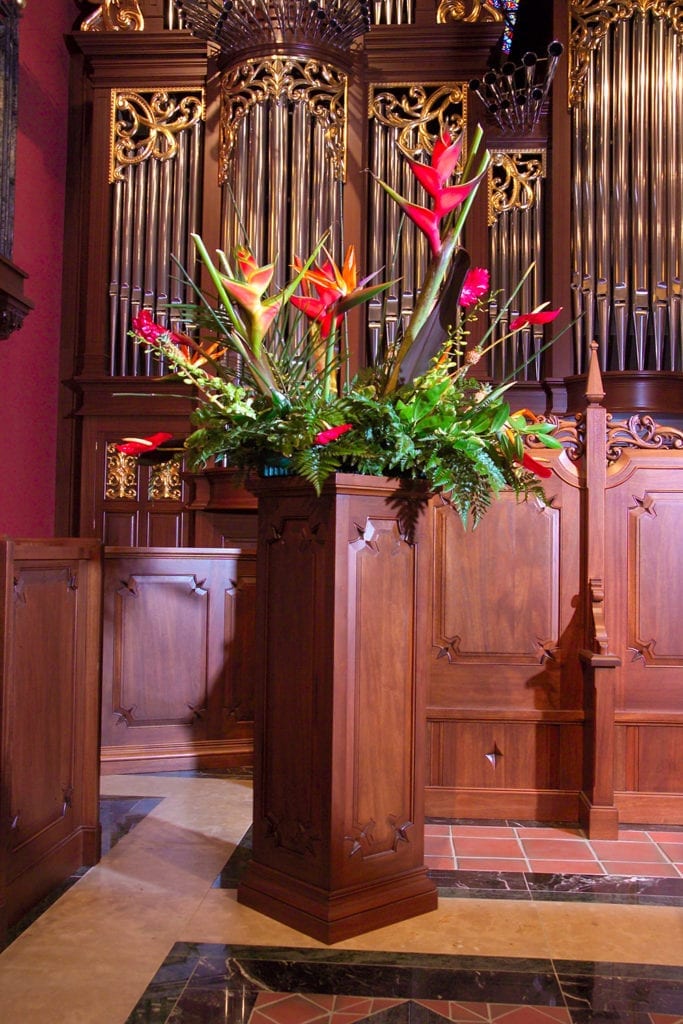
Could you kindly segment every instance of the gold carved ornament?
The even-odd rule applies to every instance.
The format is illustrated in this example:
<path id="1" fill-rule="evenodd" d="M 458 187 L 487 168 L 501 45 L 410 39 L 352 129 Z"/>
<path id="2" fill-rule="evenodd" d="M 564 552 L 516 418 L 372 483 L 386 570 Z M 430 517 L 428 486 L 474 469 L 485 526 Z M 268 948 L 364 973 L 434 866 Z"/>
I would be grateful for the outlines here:
<path id="1" fill-rule="evenodd" d="M 592 51 L 598 48 L 612 26 L 618 22 L 628 20 L 637 14 L 644 15 L 651 13 L 655 18 L 667 20 L 676 33 L 683 34 L 683 0 L 573 0 L 570 4 L 570 20 L 569 101 L 571 106 L 582 100 Z"/>
<path id="2" fill-rule="evenodd" d="M 81 24 L 81 31 L 144 31 L 144 20 L 138 0 L 105 0 L 99 6 L 97 10 L 87 17 Z"/>
<path id="3" fill-rule="evenodd" d="M 371 88 L 369 99 L 369 117 L 388 127 L 399 129 L 397 145 L 410 159 L 424 153 L 431 153 L 435 141 L 444 131 L 450 134 L 464 133 L 466 138 L 468 85 L 464 82 L 434 85 L 393 83 L 382 85 L 380 89 Z M 461 156 L 461 167 L 466 159 L 466 144 L 464 144 Z"/>
<path id="4" fill-rule="evenodd" d="M 451 22 L 480 23 L 496 23 L 504 21 L 502 12 L 493 5 L 482 0 L 440 0 L 437 12 L 437 23 L 442 24 Z"/>
<path id="5" fill-rule="evenodd" d="M 177 135 L 205 118 L 204 89 L 198 89 L 196 94 L 186 95 L 179 99 L 170 95 L 170 89 L 138 90 L 112 90 L 110 168 L 110 182 L 123 180 L 125 167 L 139 164 L 151 157 L 164 162 L 177 154 Z"/>
<path id="6" fill-rule="evenodd" d="M 245 60 L 224 75 L 221 88 L 221 135 L 219 161 L 219 183 L 223 184 L 228 178 L 229 166 L 235 155 L 238 132 L 242 120 L 255 105 L 269 101 L 283 99 L 295 103 L 304 103 L 311 115 L 323 128 L 326 142 L 338 179 L 345 180 L 347 124 L 346 116 L 348 76 L 334 66 L 318 60 L 290 57 L 272 56 Z"/>
<path id="7" fill-rule="evenodd" d="M 138 495 L 137 482 L 137 468 L 138 464 L 136 456 L 125 454 L 119 451 L 115 442 L 107 443 L 106 455 L 105 500 L 137 500 Z"/>
<path id="8" fill-rule="evenodd" d="M 151 465 L 148 489 L 148 498 L 152 501 L 180 501 L 182 497 L 181 465 L 175 460 Z"/>
<path id="9" fill-rule="evenodd" d="M 533 208 L 536 200 L 535 183 L 546 176 L 546 150 L 535 152 L 509 150 L 505 152 L 493 152 L 488 177 L 488 224 L 492 226 L 500 215 L 514 209 L 528 210 Z"/>

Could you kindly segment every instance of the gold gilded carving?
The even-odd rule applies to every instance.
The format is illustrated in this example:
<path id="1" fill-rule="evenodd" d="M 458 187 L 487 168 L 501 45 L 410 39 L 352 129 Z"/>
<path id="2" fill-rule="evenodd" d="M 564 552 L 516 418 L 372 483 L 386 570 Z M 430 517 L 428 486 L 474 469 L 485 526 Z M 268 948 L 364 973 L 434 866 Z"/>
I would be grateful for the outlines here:
<path id="1" fill-rule="evenodd" d="M 468 85 L 464 82 L 433 84 L 387 84 L 378 89 L 372 88 L 369 97 L 369 117 L 388 127 L 399 129 L 398 145 L 407 156 L 414 159 L 417 155 L 431 153 L 435 140 L 445 131 L 452 135 L 463 132 L 467 123 L 467 107 Z M 464 145 L 462 159 L 466 157 Z"/>
<path id="2" fill-rule="evenodd" d="M 494 6 L 484 0 L 441 0 L 437 10 L 437 23 L 442 24 L 450 22 L 483 23 L 492 23 L 502 22 L 503 18 L 502 12 Z"/>
<path id="3" fill-rule="evenodd" d="M 137 457 L 122 453 L 117 450 L 116 444 L 112 442 L 107 445 L 106 456 L 105 500 L 137 500 Z"/>
<path id="4" fill-rule="evenodd" d="M 81 24 L 81 31 L 144 31 L 144 20 L 138 0 L 104 0 L 97 10 L 87 17 Z"/>
<path id="5" fill-rule="evenodd" d="M 163 501 L 167 500 L 180 501 L 182 496 L 182 487 L 180 473 L 181 468 L 179 463 L 173 459 L 165 462 L 151 465 L 148 489 L 148 498 L 153 501 Z"/>
<path id="6" fill-rule="evenodd" d="M 110 182 L 123 180 L 123 172 L 127 166 L 139 164 L 150 157 L 162 161 L 169 160 L 177 154 L 177 134 L 205 118 L 204 92 L 200 89 L 196 94 L 186 95 L 181 98 L 171 95 L 167 89 L 133 91 L 129 90 L 112 90 Z"/>
<path id="7" fill-rule="evenodd" d="M 683 0 L 572 0 L 570 7 L 571 24 L 569 74 L 569 101 L 571 106 L 581 101 L 592 52 L 598 48 L 610 29 L 616 22 L 628 20 L 636 14 L 644 15 L 650 13 L 656 18 L 667 20 L 676 33 L 683 34 Z"/>
<path id="8" fill-rule="evenodd" d="M 488 221 L 490 226 L 502 213 L 515 209 L 529 210 L 535 205 L 536 197 L 535 183 L 546 176 L 546 152 L 542 150 L 535 153 L 521 151 L 493 152 L 489 174 Z"/>
<path id="9" fill-rule="evenodd" d="M 327 146 L 338 178 L 343 179 L 345 175 L 347 122 L 346 117 L 348 75 L 331 65 L 317 60 L 273 56 L 263 59 L 250 59 L 229 70 L 223 77 L 221 88 L 221 137 L 219 163 L 219 182 L 227 181 L 229 165 L 235 154 L 237 136 L 241 121 L 255 105 L 271 100 L 286 100 L 293 103 L 303 103 L 323 129 Z"/>

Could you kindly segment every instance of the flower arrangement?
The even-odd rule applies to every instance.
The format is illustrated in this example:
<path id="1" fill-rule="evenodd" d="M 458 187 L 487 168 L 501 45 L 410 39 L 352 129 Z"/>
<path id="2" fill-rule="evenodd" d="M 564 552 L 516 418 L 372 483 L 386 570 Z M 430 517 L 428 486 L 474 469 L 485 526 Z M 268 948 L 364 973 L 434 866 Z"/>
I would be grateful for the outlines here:
<path id="1" fill-rule="evenodd" d="M 427 237 L 431 254 L 425 279 L 410 320 L 393 345 L 385 345 L 377 361 L 351 377 L 341 339 L 347 311 L 386 290 L 392 283 L 358 279 L 354 247 L 348 247 L 342 267 L 337 265 L 320 243 L 305 262 L 296 260 L 290 284 L 270 295 L 275 265 L 258 266 L 247 247 L 238 248 L 233 261 L 220 250 L 215 263 L 199 235 L 192 238 L 216 293 L 210 296 L 181 268 L 198 301 L 180 308 L 194 334 L 181 334 L 158 326 L 144 309 L 133 321 L 135 336 L 165 361 L 175 375 L 198 392 L 199 400 L 185 447 L 190 468 L 197 469 L 216 459 L 245 472 L 261 472 L 274 463 L 308 480 L 319 494 L 327 477 L 338 471 L 421 479 L 453 505 L 465 521 L 476 523 L 499 491 L 509 486 L 519 495 L 542 494 L 538 478 L 550 472 L 525 450 L 524 437 L 530 433 L 549 447 L 558 446 L 548 427 L 526 411 L 511 413 L 505 394 L 510 382 L 494 387 L 471 376 L 471 368 L 490 347 L 497 320 L 478 345 L 468 347 L 466 324 L 478 315 L 490 286 L 488 271 L 471 267 L 460 242 L 464 222 L 490 158 L 486 151 L 474 167 L 482 136 L 478 130 L 458 184 L 449 184 L 461 157 L 461 138 L 453 142 L 445 132 L 435 143 L 429 164 L 411 160 L 410 167 L 431 200 L 430 207 L 410 203 L 379 179 L 379 183 Z M 549 323 L 560 311 L 540 307 L 508 323 L 510 335 L 531 323 Z M 444 329 L 444 302 L 450 316 Z"/>

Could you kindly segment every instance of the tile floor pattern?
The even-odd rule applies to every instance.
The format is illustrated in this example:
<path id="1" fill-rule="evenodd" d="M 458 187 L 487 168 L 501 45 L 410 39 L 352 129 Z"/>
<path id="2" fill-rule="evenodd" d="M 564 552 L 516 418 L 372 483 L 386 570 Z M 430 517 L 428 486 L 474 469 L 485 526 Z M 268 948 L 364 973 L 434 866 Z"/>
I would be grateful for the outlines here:
<path id="1" fill-rule="evenodd" d="M 236 903 L 235 885 L 249 853 L 251 791 L 249 779 L 187 775 L 105 777 L 102 782 L 106 855 L 23 927 L 0 956 L 0 1023 L 5 1024 L 352 1024 L 441 1024 L 445 1021 L 520 1024 L 602 1021 L 642 1024 L 683 1024 L 683 829 L 629 829 L 615 844 L 590 843 L 574 828 L 540 829 L 512 822 L 490 824 L 430 822 L 425 840 L 440 898 L 437 911 L 329 947 Z"/>

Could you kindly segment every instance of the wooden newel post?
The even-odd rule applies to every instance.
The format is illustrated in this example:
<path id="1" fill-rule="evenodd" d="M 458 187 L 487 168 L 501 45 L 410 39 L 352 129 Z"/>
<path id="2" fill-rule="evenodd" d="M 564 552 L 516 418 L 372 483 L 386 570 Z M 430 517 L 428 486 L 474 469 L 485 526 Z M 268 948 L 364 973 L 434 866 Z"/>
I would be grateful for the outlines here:
<path id="1" fill-rule="evenodd" d="M 597 344 L 592 342 L 586 394 L 587 401 L 585 433 L 585 486 L 587 498 L 585 510 L 586 570 L 584 578 L 588 604 L 587 613 L 588 630 L 587 649 L 580 652 L 584 670 L 584 704 L 586 716 L 586 727 L 584 733 L 583 780 L 580 808 L 581 820 L 590 838 L 615 839 L 618 833 L 618 812 L 614 802 L 614 754 L 615 670 L 622 662 L 610 651 L 605 619 L 605 492 L 607 484 L 607 459 L 606 455 L 607 413 L 602 403 L 604 392 L 597 356 Z"/>
<path id="2" fill-rule="evenodd" d="M 308 483 L 292 476 L 255 482 L 259 516 L 257 642 L 260 660 L 256 693 L 253 857 L 237 893 L 239 901 L 329 944 L 436 908 L 438 894 L 423 865 L 425 668 L 429 647 L 428 626 L 430 559 L 425 489 L 403 490 L 384 478 L 340 474 L 328 481 L 319 500 Z"/>

